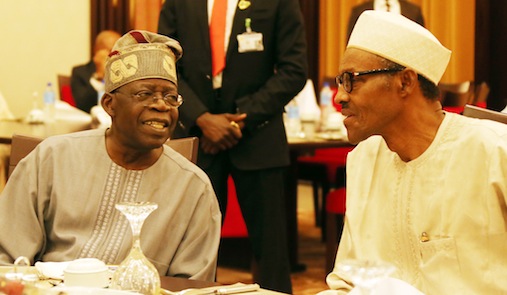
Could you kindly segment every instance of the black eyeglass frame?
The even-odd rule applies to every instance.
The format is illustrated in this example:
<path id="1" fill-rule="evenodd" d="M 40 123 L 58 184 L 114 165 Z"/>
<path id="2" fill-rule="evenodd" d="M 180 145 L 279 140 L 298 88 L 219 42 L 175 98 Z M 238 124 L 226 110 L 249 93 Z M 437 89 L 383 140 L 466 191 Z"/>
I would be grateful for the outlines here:
<path id="1" fill-rule="evenodd" d="M 339 88 L 340 84 L 347 93 L 351 93 L 353 89 L 353 86 L 354 78 L 360 76 L 373 74 L 377 74 L 394 72 L 398 72 L 404 70 L 404 68 L 384 68 L 380 69 L 376 69 L 358 72 L 344 72 L 340 75 L 336 76 L 335 81 Z"/>
<path id="2" fill-rule="evenodd" d="M 123 92 L 118 89 L 111 92 L 114 93 L 119 93 L 124 95 L 128 95 L 136 99 L 137 102 L 144 103 L 145 106 L 149 106 L 150 104 L 155 103 L 158 99 L 162 99 L 166 106 L 177 108 L 182 105 L 183 99 L 180 94 L 176 95 L 171 94 L 167 94 L 159 97 L 156 92 L 145 90 L 137 92 L 139 93 L 132 94 L 132 93 L 128 94 Z M 148 100 L 151 98 L 151 101 Z"/>

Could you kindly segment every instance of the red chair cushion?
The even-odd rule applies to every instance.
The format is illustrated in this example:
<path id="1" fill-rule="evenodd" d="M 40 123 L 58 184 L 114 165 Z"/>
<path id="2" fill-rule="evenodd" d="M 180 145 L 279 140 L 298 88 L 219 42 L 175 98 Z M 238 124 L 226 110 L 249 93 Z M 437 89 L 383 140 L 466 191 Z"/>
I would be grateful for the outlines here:
<path id="1" fill-rule="evenodd" d="M 443 108 L 445 111 L 459 114 L 463 113 L 464 107 L 465 106 L 444 106 Z"/>
<path id="2" fill-rule="evenodd" d="M 224 222 L 222 226 L 221 237 L 224 238 L 229 238 L 248 237 L 248 233 L 239 204 L 237 199 L 236 192 L 233 179 L 229 175 L 228 184 L 228 200 L 225 215 Z"/>
<path id="3" fill-rule="evenodd" d="M 336 172 L 338 167 L 345 167 L 346 163 L 347 154 L 355 147 L 351 146 L 352 147 L 325 148 L 317 149 L 314 156 L 302 156 L 298 157 L 298 162 L 303 163 L 324 165 L 326 167 L 328 180 L 329 182 L 334 183 L 336 179 Z"/>
<path id="4" fill-rule="evenodd" d="M 70 105 L 75 107 L 76 105 L 74 98 L 73 98 L 71 89 L 70 85 L 65 85 L 61 87 L 61 100 L 68 103 Z"/>
<path id="5" fill-rule="evenodd" d="M 326 198 L 326 212 L 330 213 L 341 214 L 345 214 L 346 208 L 346 188 L 343 187 L 338 189 L 330 191 L 327 195 Z"/>
<path id="6" fill-rule="evenodd" d="M 482 108 L 487 108 L 487 102 L 477 102 L 475 105 Z"/>

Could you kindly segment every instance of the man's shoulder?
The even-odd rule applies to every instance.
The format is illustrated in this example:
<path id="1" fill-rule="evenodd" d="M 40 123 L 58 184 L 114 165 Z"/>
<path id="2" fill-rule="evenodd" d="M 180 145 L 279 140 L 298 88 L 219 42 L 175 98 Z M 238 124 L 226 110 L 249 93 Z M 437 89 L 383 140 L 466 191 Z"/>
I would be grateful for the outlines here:
<path id="1" fill-rule="evenodd" d="M 59 135 L 52 136 L 47 138 L 40 143 L 44 147 L 66 146 L 73 145 L 83 145 L 87 143 L 94 145 L 103 140 L 105 131 L 101 129 L 92 129 L 88 130 Z"/>
<path id="2" fill-rule="evenodd" d="M 77 65 L 72 68 L 72 72 L 73 74 L 78 73 L 87 73 L 91 71 L 93 73 L 95 70 L 95 65 L 92 60 L 91 60 L 86 63 Z"/>
<path id="3" fill-rule="evenodd" d="M 485 119 L 480 119 L 468 117 L 461 115 L 449 113 L 445 116 L 449 116 L 452 120 L 455 127 L 460 129 L 469 136 L 477 138 L 487 138 L 492 139 L 495 137 L 502 137 L 507 139 L 507 124 L 501 123 L 496 121 Z"/>

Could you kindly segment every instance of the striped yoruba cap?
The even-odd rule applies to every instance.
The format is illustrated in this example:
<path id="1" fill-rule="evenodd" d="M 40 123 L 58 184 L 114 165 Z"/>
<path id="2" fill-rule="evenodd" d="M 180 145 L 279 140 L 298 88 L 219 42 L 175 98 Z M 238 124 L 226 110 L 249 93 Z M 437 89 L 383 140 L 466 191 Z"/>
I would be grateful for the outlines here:
<path id="1" fill-rule="evenodd" d="M 368 10 L 360 15 L 353 29 L 347 48 L 357 48 L 380 56 L 414 70 L 437 85 L 446 69 L 450 59 L 451 51 L 444 47 L 432 33 L 420 25 L 401 15 L 389 12 Z"/>
<path id="2" fill-rule="evenodd" d="M 176 62 L 182 55 L 182 49 L 178 41 L 165 36 L 147 31 L 138 30 L 134 30 L 127 33 L 117 40 L 106 62 L 105 71 L 105 91 L 110 92 L 130 82 L 143 79 L 154 78 L 169 80 L 177 85 Z"/>

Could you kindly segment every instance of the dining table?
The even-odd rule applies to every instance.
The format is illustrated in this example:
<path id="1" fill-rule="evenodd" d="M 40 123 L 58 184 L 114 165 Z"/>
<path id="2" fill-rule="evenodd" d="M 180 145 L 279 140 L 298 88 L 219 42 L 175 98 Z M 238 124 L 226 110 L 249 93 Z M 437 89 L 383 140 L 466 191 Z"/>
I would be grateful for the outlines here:
<path id="1" fill-rule="evenodd" d="M 55 116 L 54 120 L 44 122 L 43 120 L 31 121 L 26 118 L 29 116 L 10 119 L 4 119 L 0 120 L 0 143 L 5 144 L 11 144 L 12 136 L 14 134 L 24 135 L 34 137 L 45 138 L 54 135 L 64 134 L 89 129 L 92 119 L 89 114 L 74 107 L 64 102 L 57 102 L 55 109 Z"/>
<path id="2" fill-rule="evenodd" d="M 184 290 L 195 290 L 191 293 L 195 295 L 202 294 L 223 294 L 272 295 L 284 295 L 284 293 L 261 288 L 257 285 L 238 282 L 230 285 L 222 284 L 217 282 L 207 281 L 178 277 L 160 275 L 161 289 L 160 294 L 166 294 L 183 295 Z M 10 281 L 17 281 L 22 284 L 29 284 L 33 286 L 38 290 L 47 290 L 54 287 L 65 287 L 65 280 L 48 278 L 40 275 L 35 266 L 26 266 L 0 265 L 0 295 L 3 287 Z M 245 287 L 251 290 L 238 290 L 237 287 Z M 193 289 L 202 289 L 202 293 Z M 78 294 L 86 294 L 82 292 Z M 233 289 L 237 290 L 231 292 Z"/>

